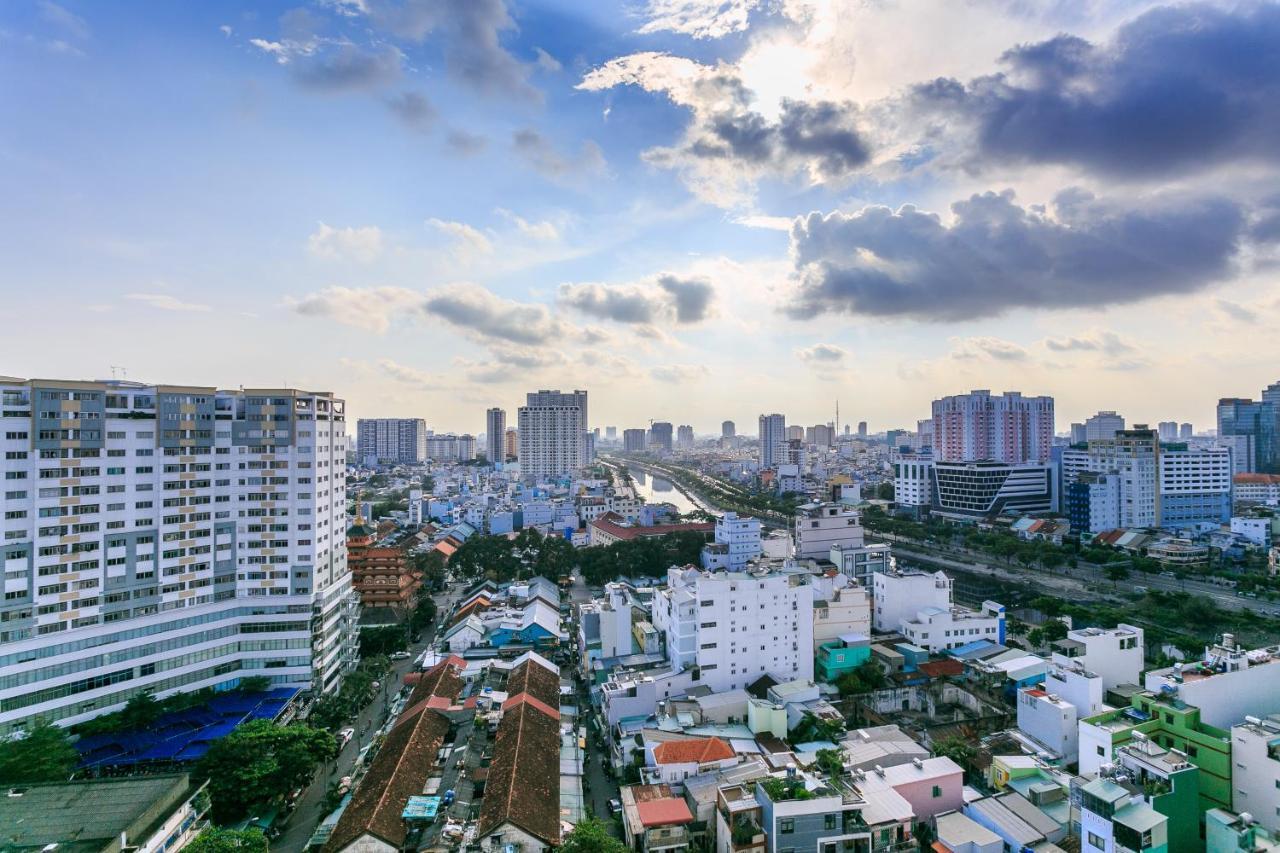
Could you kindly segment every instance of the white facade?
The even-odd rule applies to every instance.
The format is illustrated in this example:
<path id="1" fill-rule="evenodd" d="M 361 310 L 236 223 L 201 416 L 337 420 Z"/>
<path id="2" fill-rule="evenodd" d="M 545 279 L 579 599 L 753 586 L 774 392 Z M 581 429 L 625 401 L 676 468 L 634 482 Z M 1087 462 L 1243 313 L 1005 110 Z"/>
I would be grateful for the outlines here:
<path id="1" fill-rule="evenodd" d="M 1233 799 L 1232 808 L 1237 813 L 1246 812 L 1252 815 L 1271 832 L 1280 832 L 1280 750 L 1280 718 L 1271 716 L 1264 719 L 1250 717 L 1240 724 L 1231 727 L 1232 757 L 1235 766 L 1232 772 Z"/>
<path id="2" fill-rule="evenodd" d="M 1043 689 L 1048 693 L 1057 696 L 1074 706 L 1077 710 L 1079 718 L 1085 718 L 1101 712 L 1105 707 L 1103 701 L 1104 690 L 1102 677 L 1096 673 L 1089 671 L 1077 662 L 1069 666 L 1051 664 L 1046 673 Z"/>
<path id="3" fill-rule="evenodd" d="M 1242 536 L 1252 544 L 1261 547 L 1269 547 L 1272 539 L 1272 518 L 1233 517 L 1230 521 L 1230 529 L 1232 533 Z"/>
<path id="4" fill-rule="evenodd" d="M 654 596 L 652 620 L 657 630 L 665 636 L 668 658 L 677 669 L 698 667 L 701 682 L 716 692 L 744 688 L 767 672 L 780 681 L 813 680 L 813 598 L 806 575 L 780 573 L 762 570 L 747 572 L 710 572 L 672 567 L 668 574 L 668 587 Z"/>
<path id="5" fill-rule="evenodd" d="M 759 464 L 761 469 L 773 468 L 777 463 L 776 456 L 777 449 L 786 439 L 785 415 L 775 413 L 767 415 L 759 415 Z"/>
<path id="6" fill-rule="evenodd" d="M 1003 606 L 991 601 L 985 601 L 980 612 L 956 606 L 942 607 L 929 607 L 919 610 L 914 616 L 902 620 L 897 628 L 909 642 L 935 653 L 958 647 L 980 640 L 989 640 L 995 643 L 1003 643 L 1004 636 L 1005 610 Z"/>
<path id="7" fill-rule="evenodd" d="M 1117 433 L 1125 429 L 1126 424 L 1125 418 L 1112 411 L 1101 411 L 1085 420 L 1085 440 L 1089 442 L 1103 440 L 1113 439 Z"/>
<path id="8" fill-rule="evenodd" d="M 160 696 L 212 686 L 227 687 L 248 676 L 267 675 L 274 685 L 336 690 L 342 672 L 354 663 L 358 600 L 352 590 L 345 545 L 345 405 L 327 394 L 287 390 L 220 391 L 207 387 L 147 386 L 139 383 L 5 380 L 0 386 L 3 402 L 5 540 L 0 550 L 5 570 L 5 601 L 0 607 L 0 734 L 25 725 L 36 715 L 67 726 L 119 708 L 144 690 Z"/>
<path id="9" fill-rule="evenodd" d="M 1062 464 L 1064 485 L 1075 482 L 1077 473 L 1087 471 L 1102 474 L 1113 473 L 1118 477 L 1120 497 L 1119 527 L 1158 527 L 1160 522 L 1158 442 L 1155 432 L 1141 427 L 1136 427 L 1107 439 L 1091 440 L 1087 450 L 1072 449 L 1064 450 Z"/>
<path id="10" fill-rule="evenodd" d="M 932 456 L 928 454 L 918 455 L 902 455 L 893 463 L 894 473 L 894 500 L 900 507 L 913 508 L 929 507 L 932 503 Z"/>
<path id="11" fill-rule="evenodd" d="M 1145 665 L 1144 633 L 1142 628 L 1122 623 L 1111 629 L 1088 628 L 1069 631 L 1063 646 L 1066 651 L 1054 651 L 1052 662 L 1064 667 L 1081 667 L 1101 677 L 1103 690 L 1109 690 L 1121 684 L 1138 684 Z"/>
<path id="12" fill-rule="evenodd" d="M 869 590 L 873 587 L 873 574 L 891 570 L 893 564 L 891 550 L 891 546 L 885 543 L 876 543 L 863 545 L 841 544 L 833 545 L 828 558 L 841 572 Z"/>
<path id="13" fill-rule="evenodd" d="M 539 482 L 559 479 L 589 463 L 587 442 L 588 400 L 586 391 L 565 392 L 541 390 L 527 394 L 526 404 L 518 410 L 519 455 L 521 475 L 525 480 Z"/>
<path id="14" fill-rule="evenodd" d="M 794 550 L 796 559 L 828 559 L 834 545 L 860 547 L 865 544 L 865 534 L 860 515 L 855 509 L 836 503 L 817 503 L 800 506 L 794 520 Z"/>
<path id="15" fill-rule="evenodd" d="M 871 604 L 868 590 L 838 575 L 834 578 L 815 578 L 812 585 L 814 592 L 814 614 L 813 643 L 815 654 L 822 644 L 850 634 L 855 634 L 870 638 L 871 632 Z"/>
<path id="16" fill-rule="evenodd" d="M 1018 690 L 1017 705 L 1017 728 L 1066 764 L 1076 763 L 1078 748 L 1078 708 L 1056 695 L 1039 688 L 1024 688 Z"/>
<path id="17" fill-rule="evenodd" d="M 903 621 L 915 616 L 920 610 L 931 607 L 949 610 L 952 599 L 952 582 L 942 571 L 928 573 L 913 569 L 906 569 L 873 574 L 873 629 L 879 632 L 897 631 Z"/>
<path id="18" fill-rule="evenodd" d="M 402 463 L 415 464 L 425 462 L 427 453 L 426 442 L 428 431 L 424 420 L 411 418 L 382 418 L 378 419 L 358 419 L 357 424 L 357 458 L 364 463 L 384 460 Z"/>
<path id="19" fill-rule="evenodd" d="M 1246 650 L 1233 644 L 1235 639 L 1226 634 L 1222 644 L 1207 647 L 1203 660 L 1222 670 L 1209 675 L 1184 675 L 1177 669 L 1154 670 L 1146 673 L 1144 687 L 1148 690 L 1160 694 L 1167 686 L 1182 701 L 1200 709 L 1202 722 L 1221 728 L 1229 728 L 1250 715 L 1262 716 L 1280 712 L 1280 648 Z"/>

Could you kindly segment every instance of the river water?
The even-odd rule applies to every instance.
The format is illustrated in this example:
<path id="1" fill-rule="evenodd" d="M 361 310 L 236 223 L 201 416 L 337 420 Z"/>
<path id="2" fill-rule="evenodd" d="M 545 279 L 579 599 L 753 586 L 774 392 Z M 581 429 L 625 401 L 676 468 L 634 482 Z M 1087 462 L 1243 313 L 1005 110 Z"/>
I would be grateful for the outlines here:
<path id="1" fill-rule="evenodd" d="M 691 512 L 697 509 L 696 505 L 668 479 L 652 475 L 631 467 L 630 472 L 633 479 L 636 493 L 648 503 L 668 503 L 674 505 L 679 513 L 683 514 Z"/>

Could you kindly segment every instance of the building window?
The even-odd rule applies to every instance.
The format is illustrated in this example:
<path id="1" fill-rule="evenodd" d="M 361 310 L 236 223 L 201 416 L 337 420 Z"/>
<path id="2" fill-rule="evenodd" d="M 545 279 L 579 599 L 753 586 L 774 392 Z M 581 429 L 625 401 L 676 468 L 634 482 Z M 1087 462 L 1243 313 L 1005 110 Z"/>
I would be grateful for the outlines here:
<path id="1" fill-rule="evenodd" d="M 785 834 L 794 833 L 794 818 L 784 818 L 779 821 L 779 829 L 780 833 Z"/>
<path id="2" fill-rule="evenodd" d="M 1097 849 L 1101 850 L 1105 849 L 1105 840 L 1101 837 L 1091 832 L 1087 832 L 1087 838 L 1089 845 Z"/>
<path id="3" fill-rule="evenodd" d="M 938 798 L 942 796 L 942 790 L 940 786 L 934 785 L 932 788 L 932 798 Z"/>
<path id="4" fill-rule="evenodd" d="M 837 823 L 837 819 L 835 814 L 824 815 L 824 830 L 835 830 Z"/>

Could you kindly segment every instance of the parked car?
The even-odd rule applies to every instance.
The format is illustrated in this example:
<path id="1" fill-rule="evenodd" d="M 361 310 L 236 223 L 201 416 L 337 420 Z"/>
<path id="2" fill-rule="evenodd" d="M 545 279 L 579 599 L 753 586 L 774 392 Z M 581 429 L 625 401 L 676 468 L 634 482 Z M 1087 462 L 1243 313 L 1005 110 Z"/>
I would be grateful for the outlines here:
<path id="1" fill-rule="evenodd" d="M 412 655 L 407 651 L 399 651 L 390 655 L 390 660 L 395 661 L 409 659 Z"/>
<path id="2" fill-rule="evenodd" d="M 619 814 L 622 810 L 622 805 L 619 799 L 609 799 L 609 809 L 611 814 Z"/>
<path id="3" fill-rule="evenodd" d="M 355 733 L 353 727 L 347 727 L 340 730 L 337 737 L 338 739 L 338 746 L 340 750 L 348 744 L 354 736 Z"/>

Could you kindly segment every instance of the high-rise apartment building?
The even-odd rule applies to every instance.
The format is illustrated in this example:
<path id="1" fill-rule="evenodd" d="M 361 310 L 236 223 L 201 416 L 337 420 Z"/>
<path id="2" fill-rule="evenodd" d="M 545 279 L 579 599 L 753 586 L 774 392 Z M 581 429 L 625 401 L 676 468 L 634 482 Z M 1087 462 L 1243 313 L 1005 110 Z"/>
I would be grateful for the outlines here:
<path id="1" fill-rule="evenodd" d="M 476 452 L 476 438 L 469 434 L 458 435 L 450 433 L 438 434 L 433 434 L 427 436 L 427 457 L 436 461 L 467 461 L 475 458 Z"/>
<path id="2" fill-rule="evenodd" d="M 1236 472 L 1280 473 L 1280 445 L 1277 440 L 1280 412 L 1280 382 L 1264 389 L 1261 401 L 1238 398 L 1225 398 L 1218 401 L 1217 412 L 1218 437 L 1224 445 L 1231 446 L 1236 455 Z"/>
<path id="3" fill-rule="evenodd" d="M 1178 426 L 1177 422 L 1172 421 L 1158 422 L 1157 429 L 1159 437 L 1162 442 L 1173 442 L 1178 440 Z"/>
<path id="4" fill-rule="evenodd" d="M 576 390 L 570 393 L 547 390 L 527 393 L 526 405 L 519 408 L 518 419 L 521 475 L 527 480 L 535 481 L 556 479 L 571 473 L 588 463 L 587 427 L 588 417 L 588 397 L 586 391 Z"/>
<path id="5" fill-rule="evenodd" d="M 1125 429 L 1126 425 L 1124 417 L 1113 411 L 1100 411 L 1085 421 L 1085 441 L 1108 440 L 1114 438 L 1116 434 Z"/>
<path id="6" fill-rule="evenodd" d="M 858 424 L 858 434 L 859 438 L 865 439 L 868 434 L 868 425 L 866 421 L 860 421 Z"/>
<path id="7" fill-rule="evenodd" d="M 786 437 L 786 430 L 785 417 L 781 414 L 776 413 L 767 415 L 759 415 L 759 464 L 762 469 L 772 468 L 777 464 L 776 455 L 779 447 L 784 441 Z"/>
<path id="8" fill-rule="evenodd" d="M 486 456 L 489 463 L 495 465 L 505 462 L 505 449 L 506 415 L 505 410 L 495 407 L 487 410 L 486 415 Z"/>
<path id="9" fill-rule="evenodd" d="M 1179 440 L 1188 440 L 1194 437 L 1194 429 L 1192 424 L 1188 422 L 1183 422 L 1179 428 Z"/>
<path id="10" fill-rule="evenodd" d="M 649 449 L 653 451 L 662 451 L 669 452 L 673 450 L 673 425 L 668 422 L 654 422 L 651 426 L 648 441 Z"/>
<path id="11" fill-rule="evenodd" d="M 333 691 L 354 661 L 359 602 L 353 592 L 345 544 L 345 405 L 330 394 L 287 389 L 223 391 L 210 387 L 159 386 L 119 381 L 86 382 L 3 378 L 0 384 L 3 447 L 5 599 L 0 606 L 0 735 L 27 727 L 37 716 L 67 726 L 116 709 L 144 691 L 161 696 L 209 687 L 228 688 L 248 676 L 266 676 L 275 685 Z"/>
<path id="12" fill-rule="evenodd" d="M 1073 445 L 1084 444 L 1087 440 L 1087 433 L 1085 424 L 1076 422 L 1072 422 L 1069 428 L 1069 443 Z"/>
<path id="13" fill-rule="evenodd" d="M 691 425 L 680 425 L 677 429 L 677 446 L 683 449 L 691 449 L 694 445 L 694 432 Z"/>
<path id="14" fill-rule="evenodd" d="M 1160 526 L 1159 479 L 1159 442 L 1157 433 L 1143 425 L 1135 425 L 1134 429 L 1122 430 L 1109 439 L 1089 440 L 1088 450 L 1070 449 L 1063 451 L 1062 466 L 1064 487 L 1069 491 L 1081 472 L 1117 475 L 1114 487 L 1118 489 L 1119 526 L 1143 528 Z"/>
<path id="15" fill-rule="evenodd" d="M 1041 463 L 1048 461 L 1054 433 L 1054 400 L 1047 396 L 1025 397 L 1019 392 L 1007 392 L 1002 395 L 992 395 L 989 390 L 976 390 L 968 394 L 947 397 L 933 401 L 932 408 L 934 458 L 938 461 L 996 461 L 1008 464 Z"/>
<path id="16" fill-rule="evenodd" d="M 408 464 L 420 464 L 426 461 L 427 455 L 426 445 L 428 433 L 424 419 L 410 418 L 391 418 L 363 419 L 357 420 L 357 457 L 363 464 L 375 464 L 380 461 Z"/>
<path id="17" fill-rule="evenodd" d="M 605 438 L 610 441 L 615 441 L 618 436 L 616 426 L 607 426 L 605 429 Z"/>
<path id="18" fill-rule="evenodd" d="M 797 425 L 787 426 L 785 433 L 786 440 L 795 440 L 803 442 L 806 436 L 804 427 Z"/>
<path id="19" fill-rule="evenodd" d="M 726 420 L 722 422 L 722 437 L 731 438 L 736 436 L 736 426 L 734 421 L 730 420 Z"/>
<path id="20" fill-rule="evenodd" d="M 508 459 L 517 459 L 519 452 L 519 437 L 518 430 L 513 427 L 509 427 L 505 430 L 504 445 L 504 450 L 505 454 Z"/>
<path id="21" fill-rule="evenodd" d="M 646 449 L 646 431 L 642 428 L 624 430 L 623 439 L 623 448 L 625 452 L 644 452 Z"/>

